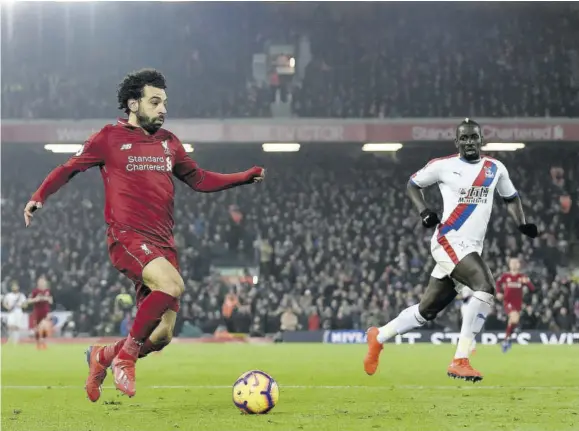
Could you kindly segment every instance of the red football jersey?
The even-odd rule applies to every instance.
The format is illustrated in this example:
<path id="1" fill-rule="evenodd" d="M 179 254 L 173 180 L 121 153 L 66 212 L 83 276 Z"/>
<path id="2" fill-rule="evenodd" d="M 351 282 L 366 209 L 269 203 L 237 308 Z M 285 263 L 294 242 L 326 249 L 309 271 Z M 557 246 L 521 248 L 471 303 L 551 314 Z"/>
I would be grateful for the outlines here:
<path id="1" fill-rule="evenodd" d="M 34 313 L 45 315 L 50 312 L 50 303 L 47 301 L 41 301 L 33 304 L 33 309 Z M 38 296 L 51 296 L 50 289 L 44 289 L 34 288 L 31 293 L 30 298 L 34 298 Z"/>
<path id="2" fill-rule="evenodd" d="M 504 295 L 503 303 L 508 304 L 521 305 L 523 297 L 523 287 L 526 286 L 532 291 L 536 289 L 530 280 L 526 275 L 519 273 L 518 274 L 504 273 L 499 278 L 497 281 L 497 292 Z"/>
<path id="3" fill-rule="evenodd" d="M 174 190 L 173 175 L 195 190 L 203 192 L 213 192 L 248 183 L 255 173 L 250 171 L 230 174 L 220 174 L 202 170 L 187 154 L 180 140 L 173 133 L 161 128 L 153 135 L 148 135 L 140 128 L 135 127 L 120 119 L 116 125 L 108 125 L 88 139 L 79 151 L 65 163 L 52 171 L 32 197 L 33 201 L 43 202 L 78 173 L 95 166 L 100 168 L 105 188 L 105 220 L 108 225 L 116 228 L 134 230 L 146 237 L 155 245 L 174 248 L 173 230 Z"/>

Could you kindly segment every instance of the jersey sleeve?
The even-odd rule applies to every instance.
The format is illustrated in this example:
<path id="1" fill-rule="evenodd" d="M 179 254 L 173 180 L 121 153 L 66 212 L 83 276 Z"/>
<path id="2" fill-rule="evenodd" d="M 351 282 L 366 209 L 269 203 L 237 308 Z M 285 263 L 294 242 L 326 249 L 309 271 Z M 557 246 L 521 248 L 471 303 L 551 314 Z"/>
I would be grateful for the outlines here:
<path id="1" fill-rule="evenodd" d="M 177 178 L 195 190 L 195 186 L 202 178 L 199 166 L 186 152 L 182 144 L 178 139 L 174 138 L 177 142 L 177 148 L 175 156 L 175 161 L 173 169 L 173 173 Z"/>
<path id="2" fill-rule="evenodd" d="M 437 161 L 430 161 L 428 164 L 418 171 L 411 176 L 410 181 L 420 188 L 428 187 L 440 181 L 441 162 Z"/>
<path id="3" fill-rule="evenodd" d="M 498 279 L 496 282 L 496 292 L 502 294 L 504 291 L 503 287 L 504 281 L 504 274 L 502 274 Z"/>
<path id="4" fill-rule="evenodd" d="M 173 173 L 177 178 L 185 183 L 194 190 L 198 192 L 208 193 L 217 192 L 245 184 L 249 181 L 247 172 L 242 172 L 227 174 L 222 174 L 201 169 L 193 159 L 189 157 L 178 138 L 173 138 L 178 141 L 177 150 L 175 157 L 175 163 L 173 169 Z"/>
<path id="5" fill-rule="evenodd" d="M 518 193 L 511 180 L 508 171 L 505 166 L 501 164 L 500 167 L 498 180 L 497 185 L 497 190 L 500 196 L 506 199 L 510 199 L 516 197 Z"/>
<path id="6" fill-rule="evenodd" d="M 523 278 L 524 283 L 532 293 L 536 291 L 536 288 L 528 276 L 524 275 Z"/>
<path id="7" fill-rule="evenodd" d="M 104 164 L 104 152 L 106 144 L 106 128 L 90 137 L 81 147 L 74 156 L 69 159 L 63 164 L 52 170 L 31 198 L 31 200 L 44 203 L 48 197 L 56 192 L 76 175 L 87 170 L 92 167 Z"/>

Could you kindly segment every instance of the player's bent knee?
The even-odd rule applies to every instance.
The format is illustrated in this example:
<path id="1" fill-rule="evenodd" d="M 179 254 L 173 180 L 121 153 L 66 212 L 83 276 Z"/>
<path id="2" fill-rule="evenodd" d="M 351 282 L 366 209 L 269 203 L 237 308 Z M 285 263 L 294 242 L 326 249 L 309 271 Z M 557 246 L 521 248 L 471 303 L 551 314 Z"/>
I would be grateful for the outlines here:
<path id="1" fill-rule="evenodd" d="M 176 269 L 169 261 L 164 258 L 157 258 L 145 266 L 142 276 L 144 284 L 152 290 L 158 290 L 166 293 L 174 297 L 180 297 L 183 293 L 185 288 L 183 280 L 179 273 Z"/>
<path id="2" fill-rule="evenodd" d="M 175 291 L 173 296 L 175 297 L 179 297 L 183 294 L 185 290 L 185 286 L 184 281 L 181 276 L 178 276 L 178 278 L 175 282 L 173 287 Z"/>
<path id="3" fill-rule="evenodd" d="M 185 288 L 183 279 L 179 276 L 175 279 L 168 280 L 161 285 L 158 290 L 162 291 L 178 299 L 184 292 Z"/>

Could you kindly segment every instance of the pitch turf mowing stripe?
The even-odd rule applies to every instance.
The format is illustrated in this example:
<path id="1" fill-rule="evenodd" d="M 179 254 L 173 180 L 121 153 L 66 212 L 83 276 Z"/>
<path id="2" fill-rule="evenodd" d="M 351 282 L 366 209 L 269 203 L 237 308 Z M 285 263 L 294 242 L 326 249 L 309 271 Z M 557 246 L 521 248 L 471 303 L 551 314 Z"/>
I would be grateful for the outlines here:
<path id="1" fill-rule="evenodd" d="M 421 390 L 425 389 L 442 390 L 496 390 L 500 389 L 533 390 L 578 390 L 579 386 L 481 386 L 483 385 L 473 386 L 468 385 L 460 386 L 444 386 L 440 385 L 436 386 L 408 385 L 376 386 L 372 386 L 354 385 L 350 386 L 346 385 L 342 386 L 322 385 L 286 385 L 280 384 L 280 389 L 339 389 L 390 390 L 398 389 L 405 390 Z M 232 389 L 232 386 L 228 385 L 154 385 L 150 386 L 140 387 L 146 389 Z M 56 385 L 1 385 L 0 389 L 24 390 L 47 389 L 83 389 L 83 386 L 66 385 L 62 386 Z M 104 386 L 103 389 L 114 389 L 114 386 Z"/>

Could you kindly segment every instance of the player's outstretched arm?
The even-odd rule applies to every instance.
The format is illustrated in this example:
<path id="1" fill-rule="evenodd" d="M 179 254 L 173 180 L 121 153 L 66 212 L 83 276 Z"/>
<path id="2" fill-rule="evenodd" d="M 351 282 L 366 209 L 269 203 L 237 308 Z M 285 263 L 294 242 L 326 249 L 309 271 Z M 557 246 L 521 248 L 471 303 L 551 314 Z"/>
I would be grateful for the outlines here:
<path id="1" fill-rule="evenodd" d="M 24 216 L 26 228 L 30 225 L 34 212 L 41 208 L 48 197 L 55 193 L 78 173 L 83 172 L 92 167 L 104 164 L 104 160 L 102 148 L 102 144 L 105 140 L 104 133 L 103 130 L 90 137 L 74 156 L 71 157 L 68 161 L 51 171 L 40 186 L 32 196 L 30 200 L 26 205 L 24 211 Z"/>
<path id="2" fill-rule="evenodd" d="M 265 169 L 255 166 L 248 170 L 241 172 L 226 174 L 208 171 L 198 168 L 196 177 L 192 184 L 187 182 L 193 189 L 199 192 L 209 193 L 216 192 L 243 185 L 263 181 L 265 177 Z"/>
<path id="3" fill-rule="evenodd" d="M 194 190 L 199 192 L 208 193 L 216 192 L 239 186 L 263 181 L 265 177 L 265 169 L 260 167 L 255 166 L 246 171 L 227 174 L 222 174 L 201 169 L 194 160 L 192 160 L 182 149 L 177 156 L 176 162 L 173 171 L 176 177 L 188 185 Z"/>

